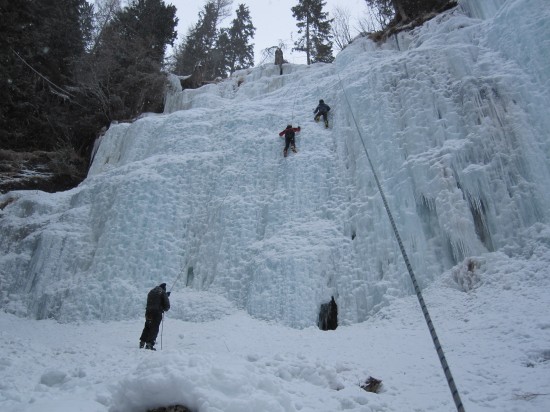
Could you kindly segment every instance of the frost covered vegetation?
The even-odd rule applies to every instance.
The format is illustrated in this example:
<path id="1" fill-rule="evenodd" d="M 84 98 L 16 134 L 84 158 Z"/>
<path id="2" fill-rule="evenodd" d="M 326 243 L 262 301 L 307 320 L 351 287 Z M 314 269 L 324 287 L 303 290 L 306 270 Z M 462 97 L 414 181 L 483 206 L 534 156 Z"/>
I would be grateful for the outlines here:
<path id="1" fill-rule="evenodd" d="M 111 122 L 130 122 L 145 112 L 162 112 L 167 70 L 175 71 L 182 75 L 191 74 L 193 65 L 202 60 L 210 67 L 204 80 L 213 80 L 212 75 L 226 78 L 231 71 L 253 66 L 253 53 L 249 44 L 254 32 L 247 8 L 242 4 L 230 29 L 220 29 L 220 7 L 227 9 L 232 4 L 232 0 L 209 0 L 204 9 L 219 7 L 210 12 L 208 44 L 213 50 L 203 50 L 204 32 L 190 41 L 201 50 L 184 56 L 192 63 L 189 72 L 175 63 L 169 64 L 165 51 L 176 40 L 176 7 L 161 0 L 134 0 L 127 2 L 116 0 L 100 0 L 94 3 L 83 0 L 21 0 L 16 2 L 1 1 L 0 8 L 3 23 L 0 29 L 0 80 L 1 84 L 0 117 L 0 193 L 15 189 L 40 189 L 52 192 L 73 188 L 86 176 L 94 141 Z M 216 62 L 204 61 L 204 53 L 218 56 Z"/>
<path id="2" fill-rule="evenodd" d="M 100 142 L 87 178 L 76 188 L 56 195 L 30 190 L 1 195 L 0 338 L 5 351 L 0 367 L 11 379 L 0 387 L 2 410 L 43 410 L 138 411 L 179 403 L 195 411 L 356 411 L 455 410 L 367 158 L 367 149 L 445 349 L 466 410 L 539 412 L 550 408 L 549 324 L 546 314 L 550 301 L 549 158 L 550 13 L 545 0 L 463 0 L 458 7 L 380 45 L 362 37 L 343 50 L 332 64 L 285 65 L 282 77 L 274 64 L 238 71 L 226 81 L 183 92 L 174 76 L 162 114 L 151 114 L 133 123 L 112 125 Z M 155 353 L 137 349 L 146 292 L 162 281 L 172 289 L 172 307 L 164 321 L 163 349 Z M 318 329 L 319 310 L 333 295 L 338 306 L 338 329 L 324 332 Z M 288 124 L 302 127 L 297 139 L 298 153 L 283 159 L 279 132 Z M 329 130 L 313 121 L 313 109 L 321 97 L 332 107 Z M 360 389 L 371 376 L 382 381 L 376 393 Z"/>

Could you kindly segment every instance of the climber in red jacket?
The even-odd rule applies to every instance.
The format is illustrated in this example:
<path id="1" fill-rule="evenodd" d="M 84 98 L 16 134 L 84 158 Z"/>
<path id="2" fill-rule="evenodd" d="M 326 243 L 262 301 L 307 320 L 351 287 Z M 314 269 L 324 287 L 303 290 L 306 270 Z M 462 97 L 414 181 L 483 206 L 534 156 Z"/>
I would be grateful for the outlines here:
<path id="1" fill-rule="evenodd" d="M 288 151 L 289 145 L 290 147 L 294 153 L 298 153 L 297 152 L 295 144 L 295 133 L 300 131 L 301 129 L 299 125 L 297 128 L 294 128 L 289 124 L 283 131 L 279 133 L 279 137 L 285 136 L 285 146 L 283 154 L 284 154 L 284 157 L 287 157 Z"/>

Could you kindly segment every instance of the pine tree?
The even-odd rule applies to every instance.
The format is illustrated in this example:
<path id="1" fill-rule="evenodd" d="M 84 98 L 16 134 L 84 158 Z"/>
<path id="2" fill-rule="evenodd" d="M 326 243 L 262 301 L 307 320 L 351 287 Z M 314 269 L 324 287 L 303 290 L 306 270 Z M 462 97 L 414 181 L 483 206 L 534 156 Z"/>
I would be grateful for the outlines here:
<path id="1" fill-rule="evenodd" d="M 100 41 L 90 61 L 88 71 L 84 70 L 88 82 L 101 103 L 108 118 L 120 120 L 132 117 L 144 111 L 158 111 L 162 109 L 162 90 L 164 79 L 162 71 L 165 49 L 168 44 L 172 44 L 176 36 L 175 29 L 177 22 L 175 6 L 165 4 L 163 0 L 134 0 L 128 7 L 116 13 L 116 17 L 104 29 Z"/>
<path id="2" fill-rule="evenodd" d="M 120 11 L 121 9 L 121 0 L 96 0 L 93 7 L 92 31 L 91 36 L 90 43 L 88 46 L 88 50 L 92 53 L 94 52 L 101 42 L 106 29 Z"/>
<path id="3" fill-rule="evenodd" d="M 67 93 L 67 86 L 74 86 L 75 61 L 84 53 L 85 35 L 81 16 L 86 4 L 85 0 L 44 0 L 40 1 L 22 0 L 17 2 L 2 0 L 0 6 L 2 21 L 0 32 L 0 76 L 2 84 L 0 98 L 0 143 L 2 147 L 23 150 L 30 148 L 46 150 L 71 144 L 71 126 L 67 118 L 70 105 L 66 104 L 70 97 Z"/>
<path id="4" fill-rule="evenodd" d="M 328 13 L 323 11 L 323 7 L 327 4 L 321 0 L 299 0 L 299 4 L 291 8 L 294 17 L 298 20 L 297 27 L 299 28 L 298 33 L 303 35 L 295 43 L 295 50 L 306 52 L 307 64 L 318 62 L 331 62 L 335 59 L 332 54 L 331 27 L 332 19 L 328 19 Z"/>
<path id="5" fill-rule="evenodd" d="M 213 64 L 215 65 L 214 70 L 216 78 L 224 78 L 228 77 L 228 74 L 231 73 L 229 60 L 231 53 L 231 42 L 229 36 L 229 29 L 225 28 L 221 28 L 215 44 L 215 49 L 211 51 L 211 59 Z"/>
<path id="6" fill-rule="evenodd" d="M 121 33 L 129 42 L 137 42 L 147 53 L 148 57 L 152 59 L 159 64 L 163 63 L 165 51 L 167 45 L 172 45 L 177 35 L 175 28 L 176 28 L 178 20 L 176 16 L 176 8 L 172 5 L 166 5 L 163 0 L 134 0 L 130 4 L 128 8 L 119 13 L 117 19 L 120 25 Z"/>
<path id="7" fill-rule="evenodd" d="M 236 12 L 236 17 L 233 21 L 231 26 L 228 31 L 229 43 L 229 47 L 227 59 L 229 72 L 232 73 L 239 70 L 254 66 L 254 57 L 253 44 L 248 43 L 254 36 L 256 28 L 252 24 L 249 10 L 246 5 L 240 4 Z"/>
<path id="8" fill-rule="evenodd" d="M 215 48 L 212 52 L 215 69 L 216 77 L 224 78 L 237 70 L 245 69 L 254 65 L 254 59 L 253 44 L 249 44 L 249 40 L 253 37 L 256 30 L 251 21 L 250 17 L 250 13 L 247 6 L 241 3 L 236 11 L 236 18 L 233 20 L 230 28 L 222 28 L 219 33 Z"/>
<path id="9" fill-rule="evenodd" d="M 208 54 L 214 44 L 217 35 L 216 28 L 217 17 L 215 13 L 214 3 L 210 2 L 205 5 L 203 10 L 199 12 L 199 20 L 193 27 L 189 29 L 187 34 L 183 42 L 178 47 L 175 54 L 176 61 L 175 72 L 180 74 L 188 75 L 192 73 L 196 64 L 202 62 L 203 64 L 206 62 Z"/>
<path id="10" fill-rule="evenodd" d="M 165 76 L 162 72 L 165 46 L 174 42 L 176 22 L 174 6 L 166 6 L 162 0 L 133 0 L 125 10 L 119 10 L 117 0 L 106 0 L 113 12 L 99 23 L 94 14 L 92 5 L 85 0 L 0 0 L 0 13 L 3 23 L 0 27 L 0 128 L 0 144 L 3 148 L 29 153 L 37 150 L 50 152 L 46 159 L 61 157 L 62 161 L 40 160 L 42 166 L 57 174 L 55 187 L 65 189 L 75 185 L 85 176 L 91 145 L 101 127 L 113 120 L 126 119 L 142 112 L 162 110 Z"/>
<path id="11" fill-rule="evenodd" d="M 217 67 L 219 66 L 220 54 L 216 50 L 219 35 L 218 26 L 222 19 L 229 15 L 228 8 L 231 4 L 233 0 L 209 0 L 204 6 L 203 10 L 199 14 L 199 21 L 189 30 L 185 39 L 177 48 L 175 54 L 175 63 L 174 72 L 178 74 L 188 75 L 192 73 L 196 65 L 200 63 L 204 67 L 206 79 L 211 80 L 215 78 L 217 74 Z"/>

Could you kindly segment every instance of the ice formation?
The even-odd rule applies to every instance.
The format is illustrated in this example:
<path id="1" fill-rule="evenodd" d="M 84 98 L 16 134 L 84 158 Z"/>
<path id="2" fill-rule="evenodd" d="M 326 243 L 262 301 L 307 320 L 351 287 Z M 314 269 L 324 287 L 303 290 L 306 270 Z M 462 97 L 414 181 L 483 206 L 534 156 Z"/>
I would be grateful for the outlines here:
<path id="1" fill-rule="evenodd" d="M 220 294 L 257 317 L 299 328 L 316 325 L 320 304 L 336 296 L 341 324 L 362 322 L 393 298 L 412 293 L 412 287 L 365 155 L 367 148 L 417 276 L 423 287 L 466 258 L 492 252 L 527 253 L 536 246 L 530 234 L 537 224 L 548 223 L 550 98 L 550 12 L 546 0 L 461 0 L 459 6 L 410 31 L 401 33 L 380 45 L 361 37 L 339 54 L 334 64 L 286 65 L 282 77 L 273 63 L 234 74 L 230 79 L 193 90 L 181 90 L 177 79 L 172 76 L 164 114 L 144 116 L 133 123 L 113 124 L 99 144 L 87 179 L 76 188 L 63 193 L 13 192 L 1 196 L 0 275 L 2 309 L 22 316 L 70 321 L 90 319 L 125 319 L 142 315 L 145 291 L 162 281 L 177 289 L 188 287 Z M 281 139 L 276 135 L 289 123 L 303 128 L 297 139 L 299 153 L 283 159 Z M 332 107 L 329 130 L 313 121 L 312 111 L 321 97 Z"/>

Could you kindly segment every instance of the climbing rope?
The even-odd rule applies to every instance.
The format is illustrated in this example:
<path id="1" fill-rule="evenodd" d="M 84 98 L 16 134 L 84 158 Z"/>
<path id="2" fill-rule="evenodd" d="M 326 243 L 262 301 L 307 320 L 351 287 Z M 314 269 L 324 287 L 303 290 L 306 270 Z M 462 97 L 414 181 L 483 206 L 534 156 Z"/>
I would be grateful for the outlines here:
<path id="1" fill-rule="evenodd" d="M 291 120 L 291 124 L 293 124 L 294 115 L 294 111 L 297 98 L 297 95 L 295 95 L 295 96 L 292 109 Z"/>
<path id="2" fill-rule="evenodd" d="M 461 399 L 450 369 L 427 308 L 403 244 L 383 190 L 372 162 L 358 124 L 353 113 L 353 111 L 339 74 L 337 73 L 343 93 L 354 123 L 357 130 L 367 158 L 371 170 L 388 216 L 391 225 L 412 282 L 426 322 L 428 327 L 449 387 L 458 412 L 465 412 Z"/>

